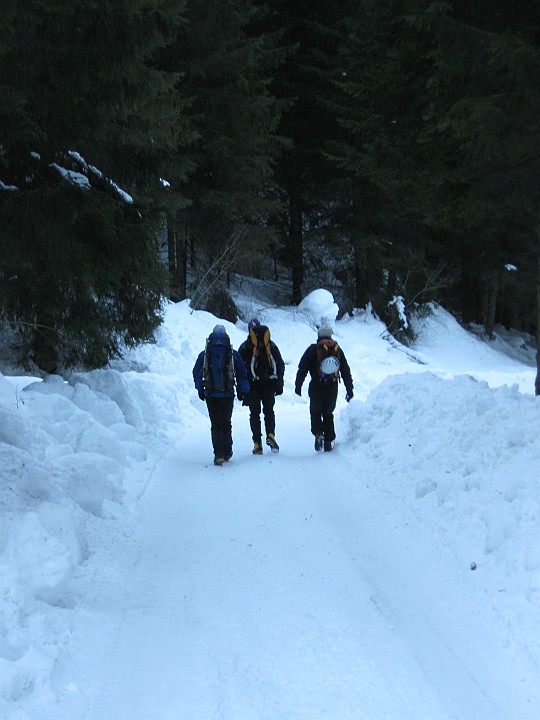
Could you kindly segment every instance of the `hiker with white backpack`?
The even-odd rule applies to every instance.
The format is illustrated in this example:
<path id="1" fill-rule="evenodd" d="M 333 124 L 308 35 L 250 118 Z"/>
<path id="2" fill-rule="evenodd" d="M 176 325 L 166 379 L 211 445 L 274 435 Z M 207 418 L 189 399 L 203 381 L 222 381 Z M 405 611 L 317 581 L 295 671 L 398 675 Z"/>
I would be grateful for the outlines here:
<path id="1" fill-rule="evenodd" d="M 333 414 L 336 406 L 339 381 L 343 379 L 346 392 L 345 399 L 349 402 L 353 396 L 353 382 L 351 372 L 344 353 L 332 336 L 333 332 L 330 327 L 323 325 L 318 330 L 317 342 L 309 346 L 304 353 L 299 364 L 295 382 L 295 392 L 300 397 L 303 383 L 309 372 L 311 376 L 309 387 L 311 431 L 315 438 L 315 450 L 318 452 L 324 449 L 325 452 L 332 451 L 334 441 L 336 436 L 335 431 Z"/>

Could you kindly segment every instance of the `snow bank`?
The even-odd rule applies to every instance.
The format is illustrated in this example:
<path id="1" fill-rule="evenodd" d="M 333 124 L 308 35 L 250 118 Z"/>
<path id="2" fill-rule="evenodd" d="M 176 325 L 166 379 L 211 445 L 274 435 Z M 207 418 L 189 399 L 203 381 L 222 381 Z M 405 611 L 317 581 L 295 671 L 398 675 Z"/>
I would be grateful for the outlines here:
<path id="1" fill-rule="evenodd" d="M 484 382 L 465 375 L 446 382 L 429 373 L 417 375 L 407 374 L 388 378 L 375 389 L 364 404 L 353 404 L 348 410 L 349 438 L 364 475 L 376 479 L 383 501 L 391 507 L 405 507 L 426 530 L 426 535 L 434 544 L 449 548 L 456 559 L 456 568 L 475 570 L 480 593 L 476 598 L 478 614 L 493 616 L 507 645 L 514 647 L 516 658 L 529 657 L 540 667 L 540 636 L 530 631 L 531 617 L 540 620 L 540 498 L 538 482 L 540 463 L 540 445 L 538 437 L 540 407 L 536 398 L 518 393 L 517 386 L 492 389 Z"/>
<path id="2" fill-rule="evenodd" d="M 151 472 L 155 454 L 166 446 L 168 424 L 176 411 L 179 416 L 178 388 L 150 375 L 105 370 L 74 375 L 68 383 L 54 375 L 43 382 L 15 379 L 10 382 L 0 375 L 0 586 L 0 716 L 6 717 L 14 702 L 30 696 L 36 704 L 48 698 L 50 675 L 69 639 L 68 618 L 61 609 L 72 602 L 69 591 L 70 582 L 88 553 L 87 518 L 103 516 L 127 497 L 135 498 L 143 491 Z"/>

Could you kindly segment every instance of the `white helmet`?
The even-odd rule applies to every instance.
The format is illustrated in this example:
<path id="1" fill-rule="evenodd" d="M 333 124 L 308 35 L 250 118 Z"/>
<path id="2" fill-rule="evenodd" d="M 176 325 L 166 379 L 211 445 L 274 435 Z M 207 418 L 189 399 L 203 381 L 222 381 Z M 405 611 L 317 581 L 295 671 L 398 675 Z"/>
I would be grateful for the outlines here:
<path id="1" fill-rule="evenodd" d="M 330 375 L 334 374 L 338 372 L 340 368 L 340 364 L 339 359 L 335 356 L 328 356 L 321 361 L 320 366 L 321 372 L 326 375 Z"/>

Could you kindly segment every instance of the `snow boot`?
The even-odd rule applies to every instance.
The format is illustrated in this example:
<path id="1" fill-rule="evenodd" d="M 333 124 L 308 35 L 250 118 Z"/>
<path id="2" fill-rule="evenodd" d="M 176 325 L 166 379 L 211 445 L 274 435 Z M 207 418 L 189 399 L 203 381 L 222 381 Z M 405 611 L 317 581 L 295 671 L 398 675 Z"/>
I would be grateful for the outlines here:
<path id="1" fill-rule="evenodd" d="M 328 452 L 333 450 L 332 441 L 328 440 L 324 440 L 324 452 Z"/>
<path id="2" fill-rule="evenodd" d="M 267 436 L 266 441 L 266 443 L 270 448 L 273 453 L 275 453 L 279 452 L 279 446 L 276 441 L 273 433 L 271 433 Z"/>
<path id="3" fill-rule="evenodd" d="M 252 452 L 255 455 L 261 455 L 263 454 L 263 450 L 262 443 L 260 442 L 254 442 L 254 446 Z"/>
<path id="4" fill-rule="evenodd" d="M 226 462 L 227 462 L 231 459 L 233 455 L 233 451 L 231 450 L 227 452 L 226 452 L 224 456 L 225 463 Z"/>
<path id="5" fill-rule="evenodd" d="M 324 433 L 322 432 L 317 432 L 315 436 L 315 440 L 314 447 L 317 452 L 319 452 L 323 449 L 324 439 Z"/>
<path id="6" fill-rule="evenodd" d="M 214 460 L 214 465 L 218 466 L 222 466 L 226 461 L 224 457 L 215 457 Z"/>

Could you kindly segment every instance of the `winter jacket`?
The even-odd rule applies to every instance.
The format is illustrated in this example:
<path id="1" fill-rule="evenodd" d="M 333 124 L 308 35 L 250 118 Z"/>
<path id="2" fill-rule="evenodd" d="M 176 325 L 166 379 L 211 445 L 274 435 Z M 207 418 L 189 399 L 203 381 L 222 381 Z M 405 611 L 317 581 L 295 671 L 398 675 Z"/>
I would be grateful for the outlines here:
<path id="1" fill-rule="evenodd" d="M 238 351 L 232 349 L 232 359 L 238 399 L 242 399 L 250 390 L 246 367 Z M 205 351 L 202 351 L 197 358 L 196 362 L 193 369 L 193 378 L 197 391 L 204 389 L 203 376 L 204 361 Z M 235 391 L 234 386 L 220 392 L 216 391 L 209 392 L 205 390 L 206 397 L 218 398 L 229 397 L 234 397 Z"/>
<path id="2" fill-rule="evenodd" d="M 238 351 L 245 364 L 250 385 L 263 389 L 267 387 L 283 388 L 284 379 L 285 365 L 280 352 L 276 344 L 270 339 L 270 347 L 272 355 L 276 364 L 276 379 L 265 377 L 255 378 L 252 369 L 253 347 L 254 347 L 249 335 L 248 337 L 240 346 Z M 260 350 L 259 363 L 267 363 L 267 358 L 264 353 Z"/>
<path id="3" fill-rule="evenodd" d="M 299 364 L 295 382 L 295 391 L 299 394 L 303 383 L 309 371 L 311 377 L 311 382 L 314 383 L 324 384 L 319 373 L 317 351 L 317 344 L 315 343 L 307 348 L 302 357 Z M 353 393 L 353 382 L 351 372 L 343 350 L 339 346 L 338 351 L 338 356 L 340 363 L 340 374 L 344 383 L 347 395 L 352 397 Z"/>

